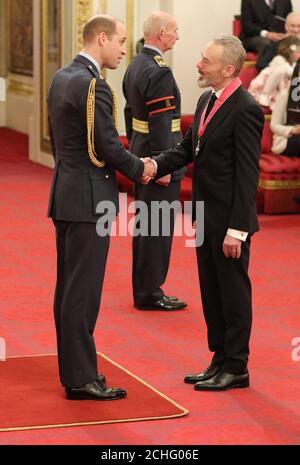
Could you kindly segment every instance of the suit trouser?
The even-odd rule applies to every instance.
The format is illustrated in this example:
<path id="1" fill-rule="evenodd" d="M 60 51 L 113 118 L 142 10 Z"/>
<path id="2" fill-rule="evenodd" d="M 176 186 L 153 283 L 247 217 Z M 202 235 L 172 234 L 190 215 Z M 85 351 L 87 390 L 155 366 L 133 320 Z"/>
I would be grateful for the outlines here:
<path id="1" fill-rule="evenodd" d="M 54 302 L 54 314 L 56 327 L 60 381 L 66 387 L 78 387 L 96 380 L 98 376 L 96 349 L 93 334 L 98 316 L 110 237 L 99 237 L 96 232 L 96 224 L 90 223 L 73 223 L 54 220 L 56 231 L 57 263 L 57 279 Z"/>
<path id="2" fill-rule="evenodd" d="M 265 38 L 258 36 L 254 37 L 245 39 L 244 44 L 247 50 L 257 52 L 258 56 L 256 66 L 257 70 L 260 71 L 266 67 L 274 57 L 277 53 L 277 43 Z"/>
<path id="3" fill-rule="evenodd" d="M 151 236 L 151 220 L 155 220 L 151 212 L 151 202 L 159 202 L 166 201 L 168 205 L 179 199 L 180 187 L 180 181 L 172 181 L 167 188 L 152 182 L 146 186 L 142 185 L 136 184 L 135 189 L 135 200 L 146 202 L 148 213 L 148 236 L 144 237 L 140 235 L 133 238 L 133 267 L 132 274 L 134 303 L 140 305 L 151 305 L 155 301 L 163 297 L 164 293 L 161 287 L 165 281 L 168 272 L 170 260 L 172 242 L 173 238 L 175 221 L 175 214 L 173 210 L 170 210 L 171 214 L 164 218 L 170 221 L 169 235 L 165 236 L 162 235 L 162 223 L 160 217 L 159 231 L 159 235 L 155 236 Z"/>
<path id="4" fill-rule="evenodd" d="M 224 236 L 210 236 L 206 235 L 203 246 L 197 248 L 197 255 L 199 275 L 203 309 L 207 327 L 208 344 L 210 351 L 214 352 L 213 363 L 222 364 L 225 360 L 224 370 L 236 374 L 243 372 L 247 366 L 252 319 L 252 308 L 251 285 L 248 273 L 250 250 L 250 237 L 242 246 L 242 253 L 240 259 L 226 258 L 223 252 L 223 246 Z"/>

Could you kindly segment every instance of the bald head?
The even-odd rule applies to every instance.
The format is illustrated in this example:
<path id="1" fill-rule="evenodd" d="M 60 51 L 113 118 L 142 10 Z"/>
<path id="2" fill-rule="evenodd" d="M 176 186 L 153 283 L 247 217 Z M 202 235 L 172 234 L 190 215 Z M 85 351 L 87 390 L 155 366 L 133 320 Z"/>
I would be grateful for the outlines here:
<path id="1" fill-rule="evenodd" d="M 144 36 L 146 44 L 153 45 L 159 48 L 163 52 L 172 49 L 175 43 L 179 38 L 178 33 L 178 28 L 177 23 L 174 17 L 167 13 L 163 11 L 153 11 L 144 22 Z"/>
<path id="2" fill-rule="evenodd" d="M 300 37 L 300 13 L 295 12 L 291 12 L 287 17 L 285 23 L 285 28 L 288 34 L 291 35 Z"/>

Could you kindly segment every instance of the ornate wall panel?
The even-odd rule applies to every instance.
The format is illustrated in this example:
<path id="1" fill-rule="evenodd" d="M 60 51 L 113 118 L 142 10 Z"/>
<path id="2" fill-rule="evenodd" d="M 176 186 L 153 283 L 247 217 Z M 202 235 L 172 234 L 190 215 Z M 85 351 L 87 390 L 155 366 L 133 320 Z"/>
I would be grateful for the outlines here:
<path id="1" fill-rule="evenodd" d="M 33 75 L 33 0 L 10 0 L 8 4 L 9 6 L 9 71 L 12 73 L 21 74 L 31 76 Z"/>
<path id="2" fill-rule="evenodd" d="M 62 65 L 61 58 L 61 34 L 62 36 L 61 25 L 62 9 L 61 0 L 41 0 L 41 150 L 50 152 L 50 143 L 48 129 L 47 96 L 49 85 L 55 73 Z"/>

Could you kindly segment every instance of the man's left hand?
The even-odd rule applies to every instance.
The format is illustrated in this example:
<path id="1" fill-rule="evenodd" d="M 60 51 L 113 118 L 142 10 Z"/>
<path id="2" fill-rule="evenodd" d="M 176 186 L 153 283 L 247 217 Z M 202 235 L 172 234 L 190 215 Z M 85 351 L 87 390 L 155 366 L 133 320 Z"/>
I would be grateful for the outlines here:
<path id="1" fill-rule="evenodd" d="M 228 235 L 226 235 L 226 236 L 223 243 L 223 251 L 226 258 L 235 258 L 239 259 L 241 255 L 241 251 L 242 241 L 238 239 L 236 239 Z"/>
<path id="2" fill-rule="evenodd" d="M 155 181 L 156 183 L 156 184 L 166 187 L 170 184 L 171 178 L 171 174 L 167 174 L 169 175 L 166 175 L 159 179 Z"/>

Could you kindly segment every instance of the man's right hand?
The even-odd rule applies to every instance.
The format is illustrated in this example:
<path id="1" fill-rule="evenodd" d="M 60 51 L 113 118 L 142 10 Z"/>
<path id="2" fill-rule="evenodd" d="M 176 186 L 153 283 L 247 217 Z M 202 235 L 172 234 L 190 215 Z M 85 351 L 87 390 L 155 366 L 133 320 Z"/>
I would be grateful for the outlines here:
<path id="1" fill-rule="evenodd" d="M 141 181 L 142 184 L 147 184 L 156 176 L 157 172 L 157 166 L 154 161 L 150 158 L 144 158 L 140 159 L 144 162 L 144 170 L 143 175 Z"/>
<path id="2" fill-rule="evenodd" d="M 287 35 L 283 33 L 269 32 L 266 34 L 266 38 L 272 41 L 277 42 L 283 40 L 286 36 Z"/>

